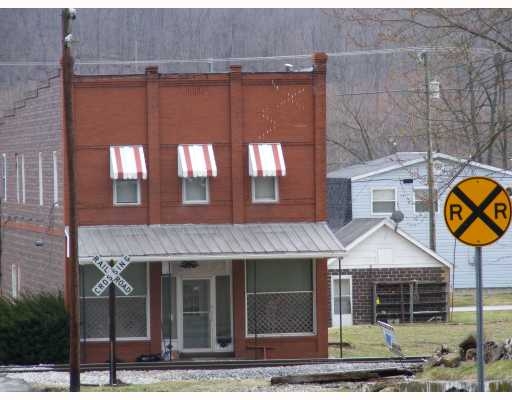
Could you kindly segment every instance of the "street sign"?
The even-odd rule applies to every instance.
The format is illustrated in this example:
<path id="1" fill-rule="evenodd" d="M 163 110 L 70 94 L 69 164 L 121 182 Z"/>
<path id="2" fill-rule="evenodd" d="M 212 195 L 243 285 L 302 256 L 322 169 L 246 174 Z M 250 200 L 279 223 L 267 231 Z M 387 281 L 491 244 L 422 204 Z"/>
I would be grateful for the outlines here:
<path id="1" fill-rule="evenodd" d="M 133 291 L 133 287 L 120 275 L 130 263 L 130 256 L 124 256 L 112 267 L 99 256 L 95 256 L 92 261 L 95 266 L 105 275 L 92 289 L 93 293 L 99 296 L 109 287 L 110 283 L 114 283 L 125 295 L 129 295 Z"/>
<path id="2" fill-rule="evenodd" d="M 444 209 L 445 221 L 449 231 L 460 241 L 470 246 L 484 246 L 494 243 L 505 233 L 509 226 L 511 218 L 511 203 L 507 191 L 498 183 L 488 177 L 472 177 L 461 181 L 451 190 L 446 199 Z"/>
<path id="3" fill-rule="evenodd" d="M 472 177 L 461 181 L 451 190 L 446 199 L 444 209 L 445 222 L 449 231 L 460 241 L 475 248 L 476 311 L 477 339 L 477 368 L 478 388 L 481 392 L 485 391 L 483 329 L 482 273 L 482 247 L 493 243 L 503 236 L 509 227 L 511 216 L 511 202 L 507 192 L 498 182 L 486 177 Z"/>

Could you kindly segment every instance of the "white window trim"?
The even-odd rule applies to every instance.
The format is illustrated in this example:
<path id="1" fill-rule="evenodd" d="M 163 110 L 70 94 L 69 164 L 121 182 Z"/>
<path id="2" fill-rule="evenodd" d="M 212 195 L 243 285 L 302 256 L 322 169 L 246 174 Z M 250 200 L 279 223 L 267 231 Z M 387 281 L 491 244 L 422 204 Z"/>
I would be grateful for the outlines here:
<path id="1" fill-rule="evenodd" d="M 331 310 L 332 315 L 339 315 L 341 318 L 341 315 L 352 315 L 353 303 L 352 279 L 352 275 L 344 275 L 332 274 L 331 277 Z M 339 296 L 339 292 L 335 294 L 334 287 L 334 281 L 338 280 L 338 281 L 343 279 L 347 279 L 349 280 L 350 288 L 350 296 L 351 313 L 349 314 L 341 314 L 341 302 L 340 305 L 340 314 L 336 314 L 335 312 L 334 303 L 335 297 Z"/>
<path id="2" fill-rule="evenodd" d="M 44 201 L 43 180 L 43 159 L 42 152 L 38 152 L 38 171 L 39 191 L 39 205 L 42 206 L 44 205 Z"/>
<path id="3" fill-rule="evenodd" d="M 370 206 L 371 215 L 378 216 L 388 216 L 392 214 L 389 212 L 374 212 L 374 191 L 377 190 L 393 190 L 394 194 L 394 201 L 395 205 L 394 209 L 398 211 L 397 191 L 395 187 L 372 187 L 370 190 L 371 195 L 371 199 Z"/>
<path id="4" fill-rule="evenodd" d="M 53 205 L 54 207 L 58 207 L 59 203 L 58 182 L 58 171 L 57 152 L 55 151 L 52 152 L 53 172 Z"/>
<path id="5" fill-rule="evenodd" d="M 189 205 L 198 204 L 208 204 L 210 203 L 209 182 L 209 178 L 207 177 L 203 177 L 206 181 L 206 200 L 187 200 L 186 197 L 186 186 L 185 182 L 187 178 L 182 178 L 182 203 L 185 204 Z"/>
<path id="6" fill-rule="evenodd" d="M 317 335 L 317 314 L 316 305 L 317 301 L 316 280 L 316 259 L 311 260 L 312 270 L 312 286 L 313 316 L 313 332 L 280 333 L 266 334 L 249 334 L 248 329 L 248 314 L 247 301 L 249 293 L 247 291 L 247 267 L 246 260 L 244 260 L 244 285 L 245 317 L 245 339 L 253 339 L 255 336 L 259 338 L 284 337 L 311 337 Z M 257 292 L 257 294 L 274 293 L 311 293 L 311 291 L 294 291 L 290 292 Z"/>
<path id="7" fill-rule="evenodd" d="M 415 215 L 425 215 L 429 213 L 429 210 L 425 211 L 419 212 L 421 211 L 416 211 L 416 195 L 415 191 L 418 189 L 423 190 L 428 190 L 428 186 L 416 186 L 414 187 L 413 188 L 413 211 Z M 435 211 L 435 215 L 439 213 L 439 198 L 436 199 L 437 205 L 437 211 Z M 437 188 L 434 188 L 434 195 L 437 190 Z"/>
<path id="8" fill-rule="evenodd" d="M 21 173 L 20 154 L 15 153 L 15 163 L 16 183 L 16 201 L 18 205 L 21 201 L 20 191 L 21 189 Z"/>
<path id="9" fill-rule="evenodd" d="M 150 269 L 149 262 L 145 263 L 146 271 L 146 333 L 146 337 L 116 337 L 116 341 L 151 341 L 150 331 L 151 333 L 150 320 L 150 306 L 151 302 L 150 285 Z M 110 339 L 107 337 L 103 338 L 81 338 L 81 342 L 108 342 Z M 88 296 L 80 297 L 80 299 L 87 299 L 108 298 L 108 292 L 107 295 L 97 296 Z M 145 296 L 138 295 L 136 296 L 130 296 L 128 297 L 140 298 Z"/>
<path id="10" fill-rule="evenodd" d="M 269 178 L 273 178 L 274 180 L 274 184 L 275 198 L 256 199 L 255 192 L 255 179 L 260 178 L 262 177 L 251 177 L 251 185 L 252 199 L 252 203 L 278 203 L 279 201 L 279 188 L 278 179 L 277 175 L 272 177 L 266 177 Z"/>
<path id="11" fill-rule="evenodd" d="M 14 300 L 15 299 L 19 298 L 20 284 L 20 269 L 18 265 L 12 263 L 11 268 L 11 296 Z"/>
<path id="12" fill-rule="evenodd" d="M 7 156 L 4 152 L 2 155 L 3 164 L 2 173 L 2 181 L 3 191 L 2 195 L 3 197 L 3 201 L 6 202 L 7 200 Z"/>
<path id="13" fill-rule="evenodd" d="M 137 200 L 135 203 L 117 202 L 117 198 L 116 181 L 119 181 L 117 180 L 112 180 L 113 190 L 113 205 L 118 207 L 133 206 L 140 206 L 141 204 L 141 186 L 140 179 L 136 179 L 138 180 L 132 180 L 137 182 Z"/>
<path id="14" fill-rule="evenodd" d="M 22 199 L 22 203 L 25 204 L 26 204 L 26 194 L 25 175 L 25 169 L 24 154 L 21 154 L 21 181 Z"/>

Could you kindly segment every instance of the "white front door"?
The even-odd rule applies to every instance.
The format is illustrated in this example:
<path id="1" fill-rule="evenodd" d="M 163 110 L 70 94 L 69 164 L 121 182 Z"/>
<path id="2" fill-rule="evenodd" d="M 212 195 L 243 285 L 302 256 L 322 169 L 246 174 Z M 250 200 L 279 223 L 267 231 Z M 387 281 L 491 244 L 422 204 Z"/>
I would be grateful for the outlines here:
<path id="1" fill-rule="evenodd" d="M 332 327 L 339 327 L 340 323 L 340 310 L 341 312 L 341 322 L 343 326 L 349 326 L 353 324 L 352 313 L 352 280 L 350 275 L 343 275 L 340 277 L 336 275 L 331 275 L 331 311 Z M 341 298 L 340 295 L 340 288 L 341 290 Z"/>
<path id="2" fill-rule="evenodd" d="M 212 347 L 212 315 L 215 310 L 215 303 L 211 301 L 212 294 L 211 279 L 187 279 L 182 280 L 182 328 L 183 350 L 188 351 L 211 351 Z"/>

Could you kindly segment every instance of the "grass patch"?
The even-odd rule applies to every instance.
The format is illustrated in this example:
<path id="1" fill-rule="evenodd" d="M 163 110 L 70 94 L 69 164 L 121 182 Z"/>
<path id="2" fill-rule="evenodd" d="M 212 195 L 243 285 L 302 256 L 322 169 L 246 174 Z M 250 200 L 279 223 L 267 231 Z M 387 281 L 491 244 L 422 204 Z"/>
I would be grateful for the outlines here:
<path id="1" fill-rule="evenodd" d="M 404 354 L 410 356 L 430 355 L 439 345 L 446 344 L 452 349 L 457 349 L 460 342 L 469 334 L 476 331 L 476 318 L 474 312 L 464 312 L 460 313 L 453 313 L 453 321 L 448 323 L 422 323 L 394 325 L 397 340 L 401 347 Z M 343 349 L 343 357 L 356 357 L 389 356 L 390 353 L 384 344 L 382 329 L 375 325 L 358 325 L 343 328 L 343 341 L 349 342 L 353 347 Z M 500 341 L 512 336 L 512 311 L 493 311 L 484 313 L 484 330 L 487 338 Z M 339 342 L 339 328 L 329 328 L 329 342 Z M 329 350 L 330 356 L 339 357 L 339 349 L 332 345 Z"/>
<path id="2" fill-rule="evenodd" d="M 163 382 L 151 384 L 145 384 L 123 385 L 112 387 L 107 385 L 101 386 L 91 386 L 85 385 L 80 387 L 82 392 L 234 392 L 257 391 L 266 391 L 270 386 L 270 380 L 266 379 L 252 379 L 236 380 L 187 380 Z M 61 387 L 47 387 L 38 389 L 41 391 L 67 391 L 67 388 Z"/>
<path id="3" fill-rule="evenodd" d="M 426 380 L 476 380 L 477 373 L 476 368 L 476 364 L 473 362 L 463 362 L 458 368 L 449 368 L 439 367 L 429 368 L 417 376 L 417 379 Z M 485 374 L 486 380 L 497 380 L 510 379 L 512 376 L 512 360 L 500 360 L 493 363 L 485 365 Z"/>
<path id="4" fill-rule="evenodd" d="M 493 292 L 492 293 L 486 292 L 483 293 L 483 301 L 484 305 L 488 306 L 495 305 L 508 305 L 512 304 L 512 291 L 500 292 Z M 475 291 L 469 292 L 465 290 L 463 291 L 454 291 L 454 307 L 472 306 L 476 306 Z"/>

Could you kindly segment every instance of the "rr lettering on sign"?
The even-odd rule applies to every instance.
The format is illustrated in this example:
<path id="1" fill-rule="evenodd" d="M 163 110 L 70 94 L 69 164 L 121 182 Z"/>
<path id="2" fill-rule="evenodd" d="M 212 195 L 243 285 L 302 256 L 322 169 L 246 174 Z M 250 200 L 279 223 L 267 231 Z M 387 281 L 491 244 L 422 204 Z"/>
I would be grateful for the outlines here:
<path id="1" fill-rule="evenodd" d="M 130 256 L 124 256 L 112 267 L 99 256 L 95 256 L 92 261 L 95 266 L 105 275 L 92 289 L 93 293 L 100 296 L 112 283 L 118 287 L 126 296 L 133 292 L 133 287 L 120 275 L 130 263 Z"/>

